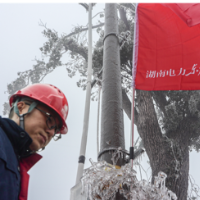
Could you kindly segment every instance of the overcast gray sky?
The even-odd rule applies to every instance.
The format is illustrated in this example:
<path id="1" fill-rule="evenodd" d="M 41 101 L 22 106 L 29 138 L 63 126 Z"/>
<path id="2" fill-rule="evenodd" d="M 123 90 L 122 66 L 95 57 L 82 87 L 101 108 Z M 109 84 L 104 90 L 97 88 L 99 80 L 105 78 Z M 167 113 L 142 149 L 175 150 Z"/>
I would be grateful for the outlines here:
<path id="1" fill-rule="evenodd" d="M 41 58 L 41 54 L 39 49 L 46 40 L 41 33 L 44 29 L 37 24 L 41 19 L 50 28 L 54 29 L 60 34 L 65 33 L 69 33 L 74 25 L 86 25 L 88 17 L 84 8 L 77 4 L 68 3 L 62 4 L 1 4 L 0 5 L 0 64 L 1 69 L 0 90 L 0 115 L 2 115 L 3 108 L 3 104 L 7 99 L 6 88 L 9 83 L 16 79 L 17 73 L 26 70 L 31 69 L 34 63 L 34 57 Z M 70 188 L 74 186 L 75 182 L 76 176 L 82 131 L 85 99 L 85 92 L 76 86 L 76 82 L 79 78 L 79 73 L 73 78 L 69 78 L 65 67 L 59 67 L 44 78 L 43 83 L 50 83 L 61 89 L 65 94 L 69 103 L 69 113 L 67 121 L 69 131 L 67 135 L 63 136 L 62 140 L 56 142 L 52 141 L 45 151 L 41 152 L 44 158 L 30 170 L 29 195 L 28 200 L 45 200 L 43 199 L 53 200 L 57 199 L 62 200 L 68 200 L 70 195 Z M 97 156 L 96 149 L 97 102 L 92 102 L 90 112 L 90 120 L 88 142 L 85 167 L 90 167 L 89 158 L 92 158 L 95 162 Z M 199 167 L 200 163 L 199 158 L 199 154 L 192 152 L 190 159 L 190 175 L 191 173 L 200 186 Z M 130 122 L 124 113 L 126 148 L 129 149 L 129 138 Z M 93 10 L 93 15 L 104 10 L 104 4 L 98 3 Z M 148 159 L 145 155 L 141 163 L 146 170 L 148 168 L 147 161 Z M 98 39 L 95 29 L 93 39 Z M 97 24 L 98 17 L 93 20 L 93 24 Z M 66 56 L 64 59 L 68 59 Z"/>

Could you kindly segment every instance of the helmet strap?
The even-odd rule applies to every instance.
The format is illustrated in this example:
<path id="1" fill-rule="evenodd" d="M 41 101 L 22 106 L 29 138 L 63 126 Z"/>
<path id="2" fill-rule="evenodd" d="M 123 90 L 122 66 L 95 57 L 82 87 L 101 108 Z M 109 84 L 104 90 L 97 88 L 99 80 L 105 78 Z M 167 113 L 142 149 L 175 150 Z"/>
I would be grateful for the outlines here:
<path id="1" fill-rule="evenodd" d="M 40 149 L 35 152 L 40 152 L 44 150 L 46 148 L 44 147 Z"/>
<path id="2" fill-rule="evenodd" d="M 27 114 L 21 114 L 23 115 L 19 115 L 20 122 L 19 126 L 20 124 L 20 127 L 24 129 L 24 116 Z"/>

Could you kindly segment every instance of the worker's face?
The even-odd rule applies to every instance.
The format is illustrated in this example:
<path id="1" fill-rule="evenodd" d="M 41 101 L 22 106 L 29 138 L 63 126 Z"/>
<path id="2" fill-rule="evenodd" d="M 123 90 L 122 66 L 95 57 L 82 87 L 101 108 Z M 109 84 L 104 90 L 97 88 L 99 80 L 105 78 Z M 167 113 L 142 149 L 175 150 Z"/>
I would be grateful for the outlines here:
<path id="1" fill-rule="evenodd" d="M 48 125 L 47 125 L 46 121 L 48 117 L 42 112 L 37 109 L 33 109 L 32 112 L 26 115 L 25 114 L 24 120 L 25 130 L 33 140 L 32 145 L 31 143 L 30 148 L 32 151 L 36 151 L 46 146 L 51 140 L 55 133 L 55 129 L 49 129 Z M 52 109 L 44 105 L 39 105 L 36 107 L 42 110 L 51 114 L 51 116 L 55 119 L 57 126 L 59 123 L 58 116 L 54 112 Z M 26 113 L 28 110 L 29 106 L 27 105 L 23 102 L 19 102 L 18 105 L 19 113 L 22 114 Z"/>

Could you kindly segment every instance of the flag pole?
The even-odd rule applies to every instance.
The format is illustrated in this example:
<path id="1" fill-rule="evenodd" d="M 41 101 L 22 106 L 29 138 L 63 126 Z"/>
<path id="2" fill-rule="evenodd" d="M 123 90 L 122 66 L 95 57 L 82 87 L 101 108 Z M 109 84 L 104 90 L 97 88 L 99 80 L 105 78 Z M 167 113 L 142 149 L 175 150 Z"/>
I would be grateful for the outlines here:
<path id="1" fill-rule="evenodd" d="M 132 73 L 132 98 L 131 115 L 131 119 L 130 136 L 130 162 L 133 169 L 134 152 L 134 111 L 135 89 L 135 85 L 136 69 L 137 65 L 138 49 L 138 22 L 137 24 L 138 19 L 137 12 L 138 2 L 135 7 L 135 17 L 134 32 L 134 36 L 133 53 L 133 59 L 132 66 L 133 64 Z"/>
<path id="2" fill-rule="evenodd" d="M 99 121 L 100 111 L 100 107 L 101 93 L 101 87 L 99 84 L 98 97 L 98 102 L 97 117 L 97 157 L 99 154 Z"/>
<path id="3" fill-rule="evenodd" d="M 78 184 L 79 183 L 83 173 L 85 160 L 85 156 L 87 141 L 88 132 L 89 118 L 90 107 L 91 89 L 91 85 L 92 67 L 92 3 L 89 4 L 88 19 L 88 28 L 89 26 L 88 33 L 88 61 L 87 80 L 86 94 L 85 107 L 84 115 L 83 128 L 82 137 L 80 150 L 78 167 L 76 180 L 76 184 Z"/>
<path id="4" fill-rule="evenodd" d="M 131 113 L 131 121 L 130 136 L 130 157 L 131 167 L 133 168 L 134 152 L 134 107 L 135 91 L 135 86 L 133 86 L 132 91 L 132 98 Z"/>

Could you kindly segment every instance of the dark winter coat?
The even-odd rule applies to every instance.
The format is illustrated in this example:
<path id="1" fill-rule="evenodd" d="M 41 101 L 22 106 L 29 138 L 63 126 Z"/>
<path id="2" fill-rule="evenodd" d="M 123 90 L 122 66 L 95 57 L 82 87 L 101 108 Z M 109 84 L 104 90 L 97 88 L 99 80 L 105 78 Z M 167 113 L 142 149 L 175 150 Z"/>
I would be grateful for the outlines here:
<path id="1" fill-rule="evenodd" d="M 5 118 L 0 118 L 0 200 L 27 200 L 29 175 L 28 176 L 27 172 L 42 156 L 35 154 L 30 155 L 30 151 L 28 147 L 29 147 L 32 142 L 32 140 L 28 134 L 12 120 Z"/>

